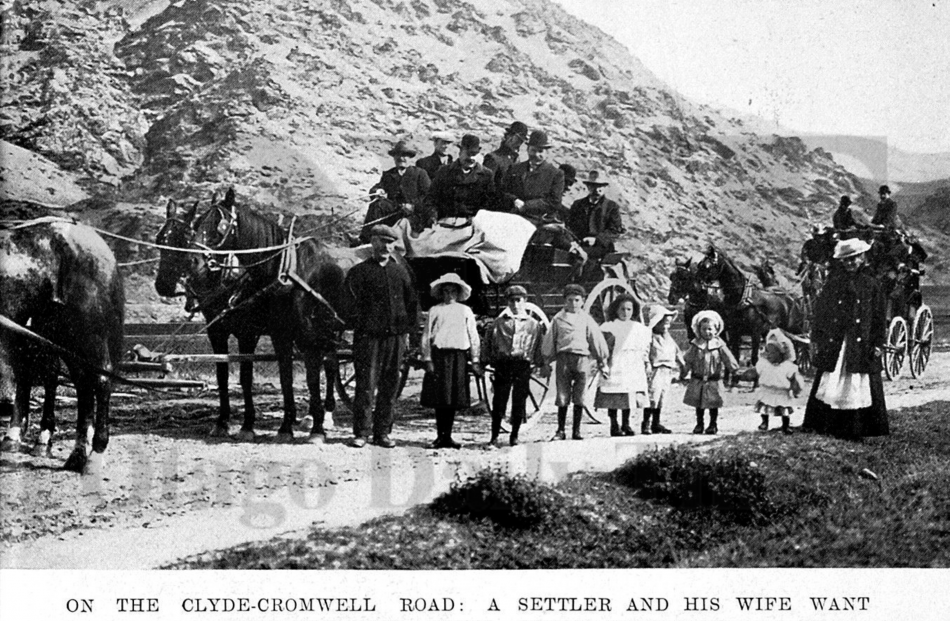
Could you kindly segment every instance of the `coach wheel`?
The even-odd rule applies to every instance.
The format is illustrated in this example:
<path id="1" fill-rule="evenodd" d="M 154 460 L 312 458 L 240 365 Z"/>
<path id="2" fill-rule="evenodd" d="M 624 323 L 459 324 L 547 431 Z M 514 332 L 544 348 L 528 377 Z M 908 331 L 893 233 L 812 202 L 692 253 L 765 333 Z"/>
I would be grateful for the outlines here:
<path id="1" fill-rule="evenodd" d="M 891 380 L 897 379 L 900 375 L 901 370 L 907 350 L 908 342 L 908 332 L 907 323 L 903 317 L 897 316 L 892 319 L 888 330 L 887 339 L 884 356 L 884 370 L 887 378 Z"/>
<path id="2" fill-rule="evenodd" d="M 591 315 L 598 324 L 603 324 L 606 320 L 606 312 L 612 302 L 620 296 L 624 294 L 629 295 L 635 299 L 639 299 L 632 287 L 625 281 L 615 278 L 608 278 L 597 283 L 588 296 L 584 306 L 584 310 Z"/>
<path id="3" fill-rule="evenodd" d="M 810 347 L 810 343 L 802 343 L 796 342 L 795 344 L 796 356 L 798 367 L 801 374 L 805 375 L 809 375 L 813 372 L 813 368 L 811 358 Z"/>
<path id="4" fill-rule="evenodd" d="M 934 333 L 932 310 L 926 305 L 922 305 L 916 312 L 913 323 L 910 357 L 910 368 L 912 377 L 917 378 L 923 375 L 929 360 Z"/>

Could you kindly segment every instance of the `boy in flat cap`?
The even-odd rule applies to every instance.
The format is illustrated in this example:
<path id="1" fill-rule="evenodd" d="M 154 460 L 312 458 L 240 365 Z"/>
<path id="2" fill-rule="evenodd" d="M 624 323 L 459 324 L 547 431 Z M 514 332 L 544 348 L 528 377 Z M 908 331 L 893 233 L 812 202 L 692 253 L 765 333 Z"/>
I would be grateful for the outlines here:
<path id="1" fill-rule="evenodd" d="M 360 243 L 370 243 L 370 231 L 375 224 L 393 225 L 404 217 L 410 218 L 413 230 L 417 231 L 431 224 L 429 214 L 424 213 L 424 200 L 431 183 L 429 176 L 424 170 L 410 164 L 410 160 L 418 153 L 404 141 L 400 140 L 387 152 L 394 160 L 395 166 L 382 174 L 380 181 L 370 189 L 370 194 L 373 198 L 368 210 L 359 239 Z"/>
<path id="2" fill-rule="evenodd" d="M 541 347 L 544 326 L 524 309 L 528 293 L 521 285 L 512 285 L 506 290 L 507 306 L 495 320 L 487 339 L 485 352 L 486 362 L 494 367 L 491 438 L 488 445 L 497 448 L 502 420 L 506 411 L 510 392 L 512 403 L 510 446 L 518 445 L 520 427 L 526 416 L 526 402 L 528 398 L 532 366 L 543 366 Z"/>

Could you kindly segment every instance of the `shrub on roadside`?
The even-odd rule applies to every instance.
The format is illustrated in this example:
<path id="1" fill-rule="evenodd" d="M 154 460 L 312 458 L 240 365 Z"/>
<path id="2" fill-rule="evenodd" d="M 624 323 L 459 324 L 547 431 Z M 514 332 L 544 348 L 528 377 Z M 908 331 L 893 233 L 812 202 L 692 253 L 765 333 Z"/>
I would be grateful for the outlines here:
<path id="1" fill-rule="evenodd" d="M 745 524 L 763 522 L 773 515 L 774 507 L 767 493 L 764 474 L 745 457 L 733 454 L 711 458 L 703 456 L 694 447 L 672 446 L 643 454 L 627 462 L 615 472 L 618 482 L 637 490 L 640 497 L 664 500 L 675 507 L 688 510 L 713 510 L 738 523 Z"/>
<path id="2" fill-rule="evenodd" d="M 452 484 L 450 490 L 436 498 L 431 504 L 431 509 L 435 515 L 456 517 L 471 520 L 487 519 L 504 528 L 521 529 L 533 528 L 545 523 L 551 523 L 567 513 L 568 503 L 562 494 L 549 486 L 522 474 L 512 475 L 498 468 L 487 468 L 464 480 L 458 480 Z"/>

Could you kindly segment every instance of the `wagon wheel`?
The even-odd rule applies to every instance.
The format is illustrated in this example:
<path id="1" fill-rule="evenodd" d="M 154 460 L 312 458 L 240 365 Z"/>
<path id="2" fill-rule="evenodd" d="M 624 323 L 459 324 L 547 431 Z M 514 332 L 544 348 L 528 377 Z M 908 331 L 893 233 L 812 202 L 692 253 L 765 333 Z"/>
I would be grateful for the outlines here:
<path id="1" fill-rule="evenodd" d="M 526 430 L 537 424 L 543 415 L 541 408 L 548 394 L 550 383 L 550 377 L 545 378 L 541 376 L 541 370 L 536 368 L 532 370 L 529 386 L 529 392 L 526 410 L 527 420 L 523 422 L 521 429 Z M 484 403 L 485 408 L 490 412 L 493 395 L 493 370 L 489 368 L 486 372 L 486 376 L 481 383 L 477 382 L 479 397 Z M 550 322 L 541 307 L 531 302 L 525 302 L 525 310 L 543 324 L 546 331 L 550 326 Z"/>
<path id="2" fill-rule="evenodd" d="M 347 333 L 338 352 L 338 372 L 336 380 L 336 392 L 341 402 L 352 412 L 356 381 L 352 345 L 352 333 Z M 413 365 L 411 359 L 407 355 L 400 371 L 400 378 L 396 398 L 401 394 L 406 384 L 409 372 Z"/>
<path id="3" fill-rule="evenodd" d="M 912 377 L 917 378 L 923 375 L 929 360 L 934 332 L 932 311 L 925 303 L 917 311 L 914 318 L 911 336 L 910 355 L 910 369 Z"/>
<path id="4" fill-rule="evenodd" d="M 590 314 L 598 324 L 604 323 L 606 319 L 606 312 L 611 303 L 622 294 L 627 294 L 637 299 L 639 299 L 632 287 L 626 281 L 616 278 L 606 278 L 595 285 L 584 304 L 584 310 Z"/>
<path id="5" fill-rule="evenodd" d="M 897 316 L 892 319 L 888 330 L 887 343 L 885 347 L 884 362 L 884 368 L 886 376 L 889 380 L 893 380 L 899 377 L 907 351 L 908 343 L 908 330 L 906 321 L 902 316 Z"/>

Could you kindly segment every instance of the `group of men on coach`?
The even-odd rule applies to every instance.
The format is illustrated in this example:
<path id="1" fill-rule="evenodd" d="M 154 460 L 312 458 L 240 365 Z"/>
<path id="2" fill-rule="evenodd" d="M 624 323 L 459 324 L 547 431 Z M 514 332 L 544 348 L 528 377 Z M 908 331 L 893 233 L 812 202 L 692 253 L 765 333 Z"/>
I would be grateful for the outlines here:
<path id="1" fill-rule="evenodd" d="M 624 230 L 619 204 L 605 196 L 609 181 L 602 171 L 590 171 L 584 181 L 589 194 L 568 207 L 562 205 L 563 195 L 576 181 L 577 170 L 569 164 L 553 165 L 547 155 L 552 146 L 548 134 L 541 130 L 529 131 L 524 123 L 516 121 L 507 128 L 497 149 L 485 154 L 480 164 L 475 158 L 481 151 L 481 140 L 473 134 L 465 134 L 459 143 L 458 158 L 448 152 L 455 139 L 450 133 L 440 132 L 433 135 L 434 153 L 410 163 L 418 153 L 404 141 L 399 141 L 387 152 L 394 160 L 394 167 L 383 172 L 379 182 L 370 189 L 371 201 L 359 239 L 360 243 L 369 243 L 372 227 L 377 224 L 393 225 L 402 218 L 407 218 L 415 232 L 431 227 L 436 221 L 455 218 L 468 219 L 482 209 L 519 214 L 537 226 L 561 222 L 578 240 L 589 260 L 595 261 L 615 250 L 614 244 Z M 527 159 L 519 161 L 521 147 L 526 145 Z"/>

